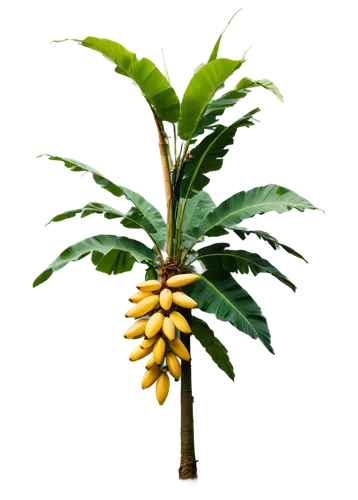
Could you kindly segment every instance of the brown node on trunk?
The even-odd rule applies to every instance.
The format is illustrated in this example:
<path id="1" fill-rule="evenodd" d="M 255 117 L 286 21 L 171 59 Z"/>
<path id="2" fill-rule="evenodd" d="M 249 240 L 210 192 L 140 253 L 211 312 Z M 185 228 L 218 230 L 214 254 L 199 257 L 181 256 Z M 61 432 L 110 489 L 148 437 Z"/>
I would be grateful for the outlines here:
<path id="1" fill-rule="evenodd" d="M 182 457 L 181 462 L 181 464 L 179 470 L 179 479 L 196 479 L 197 477 L 197 469 L 196 465 L 197 461 L 191 457 Z"/>
<path id="2" fill-rule="evenodd" d="M 167 257 L 165 261 L 159 268 L 159 275 L 160 281 L 164 283 L 171 277 L 182 272 L 183 268 L 181 262 L 180 263 L 181 254 L 179 253 L 178 255 L 171 257 Z"/>

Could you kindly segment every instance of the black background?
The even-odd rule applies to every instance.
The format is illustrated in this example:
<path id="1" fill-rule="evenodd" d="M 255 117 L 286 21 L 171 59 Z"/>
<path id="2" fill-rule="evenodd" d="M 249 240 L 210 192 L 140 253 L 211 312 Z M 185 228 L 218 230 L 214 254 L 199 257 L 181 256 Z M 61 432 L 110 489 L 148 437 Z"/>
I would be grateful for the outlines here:
<path id="1" fill-rule="evenodd" d="M 37 295 L 27 288 L 22 291 L 29 334 L 24 344 L 27 359 L 24 385 L 25 439 L 24 452 L 31 458 L 28 485 L 43 494 L 55 491 L 76 493 L 98 491 L 98 495 L 116 494 L 126 487 L 131 494 L 171 492 L 176 488 L 175 443 L 176 402 L 171 400 L 167 409 L 152 408 L 151 395 L 135 392 L 135 371 L 118 354 L 127 347 L 119 341 L 120 328 L 124 327 L 119 306 L 128 292 L 126 280 L 98 280 L 85 263 L 76 267 L 54 286 L 44 286 Z M 124 81 L 114 81 L 92 57 L 77 50 L 39 48 L 39 39 L 47 39 L 49 30 L 120 30 L 122 40 L 135 39 L 138 47 L 159 47 L 159 40 L 169 40 L 169 60 L 177 64 L 177 87 L 184 86 L 183 65 L 208 44 L 207 34 L 229 14 L 230 4 L 199 7 L 161 8 L 152 4 L 142 8 L 133 2 L 133 6 L 108 8 L 103 12 L 90 12 L 90 7 L 63 12 L 58 5 L 48 17 L 44 12 L 33 34 L 32 85 L 28 98 L 29 150 L 24 165 L 26 186 L 31 187 L 31 209 L 24 231 L 28 236 L 29 245 L 23 260 L 23 280 L 28 279 L 81 228 L 71 224 L 58 226 L 56 232 L 40 233 L 40 215 L 46 215 L 49 207 L 66 208 L 96 192 L 94 186 L 72 184 L 72 177 L 42 161 L 40 168 L 31 168 L 31 152 L 38 152 L 40 144 L 55 143 L 58 151 L 80 151 L 82 159 L 97 160 L 97 167 L 111 167 L 114 175 L 127 175 L 129 183 L 140 183 L 156 200 L 160 197 L 159 169 L 152 169 L 151 122 L 144 118 L 144 106 L 136 103 L 135 91 Z M 195 494 L 227 492 L 249 488 L 255 491 L 263 486 L 279 488 L 281 476 L 295 478 L 300 465 L 297 455 L 305 450 L 307 438 L 315 427 L 312 405 L 319 404 L 319 366 L 319 353 L 325 331 L 320 320 L 323 308 L 322 280 L 328 264 L 324 245 L 329 223 L 329 217 L 290 217 L 289 225 L 273 226 L 283 240 L 294 240 L 313 264 L 309 268 L 284 255 L 273 258 L 302 288 L 296 298 L 274 281 L 249 279 L 250 290 L 263 300 L 274 329 L 280 328 L 279 349 L 283 352 L 274 360 L 253 344 L 245 343 L 229 329 L 216 329 L 232 350 L 233 359 L 240 360 L 240 384 L 235 386 L 227 382 L 200 353 L 198 345 L 193 348 L 195 391 L 200 403 L 200 487 Z M 270 96 L 249 98 L 247 102 L 265 104 L 265 127 L 241 138 L 223 173 L 215 179 L 217 200 L 231 192 L 234 184 L 264 182 L 264 176 L 281 175 L 281 182 L 300 182 L 317 199 L 328 200 L 327 186 L 304 148 L 304 129 L 300 127 L 297 81 L 299 68 L 292 62 L 291 52 L 294 44 L 292 29 L 293 15 L 282 8 L 272 8 L 268 2 L 249 2 L 249 15 L 233 28 L 233 39 L 225 43 L 237 56 L 240 51 L 240 39 L 257 39 L 256 64 L 250 67 L 252 71 L 281 71 L 280 86 L 290 89 L 289 113 L 280 113 Z M 99 220 L 85 230 L 114 231 Z M 310 474 L 306 468 L 300 482 L 305 484 Z M 105 199 L 101 193 L 96 193 L 96 199 Z"/>

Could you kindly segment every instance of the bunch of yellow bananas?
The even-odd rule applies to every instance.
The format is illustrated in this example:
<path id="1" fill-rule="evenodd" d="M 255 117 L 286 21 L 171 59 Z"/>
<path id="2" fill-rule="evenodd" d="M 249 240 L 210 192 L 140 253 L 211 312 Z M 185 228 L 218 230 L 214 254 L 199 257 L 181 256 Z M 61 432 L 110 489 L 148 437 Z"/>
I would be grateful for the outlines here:
<path id="1" fill-rule="evenodd" d="M 190 355 L 184 344 L 176 334 L 176 329 L 187 334 L 191 332 L 190 326 L 182 314 L 177 310 L 177 306 L 190 309 L 197 307 L 197 303 L 179 289 L 184 286 L 192 283 L 200 278 L 195 274 L 178 274 L 163 282 L 153 280 L 145 281 L 136 286 L 140 290 L 130 297 L 129 301 L 135 304 L 132 308 L 127 311 L 125 316 L 138 319 L 126 332 L 124 336 L 127 339 L 137 339 L 145 336 L 143 341 L 133 350 L 129 357 L 130 361 L 137 361 L 153 353 L 146 365 L 147 370 L 142 380 L 142 388 L 145 389 L 151 386 L 156 382 L 156 396 L 160 405 L 164 404 L 169 392 L 170 381 L 167 372 L 171 374 L 176 381 L 180 379 L 180 364 L 178 359 L 189 361 Z"/>

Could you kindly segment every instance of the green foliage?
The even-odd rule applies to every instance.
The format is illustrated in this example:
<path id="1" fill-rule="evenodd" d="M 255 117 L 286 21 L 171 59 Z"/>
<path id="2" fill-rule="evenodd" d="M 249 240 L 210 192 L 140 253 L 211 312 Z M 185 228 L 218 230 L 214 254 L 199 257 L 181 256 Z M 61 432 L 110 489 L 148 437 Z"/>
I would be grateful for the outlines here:
<path id="1" fill-rule="evenodd" d="M 81 241 L 65 249 L 54 262 L 47 267 L 45 271 L 40 274 L 33 283 L 34 288 L 50 278 L 52 274 L 65 266 L 70 262 L 79 260 L 94 252 L 93 262 L 97 265 L 96 269 L 103 272 L 117 274 L 131 270 L 135 261 L 142 263 L 154 262 L 156 257 L 155 253 L 141 242 L 124 237 L 119 237 L 112 235 L 98 235 Z M 99 258 L 100 254 L 103 257 Z"/>
<path id="2" fill-rule="evenodd" d="M 213 360 L 233 381 L 235 377 L 234 370 L 229 358 L 227 349 L 225 347 L 215 336 L 213 332 L 204 320 L 192 316 L 191 326 L 193 334 Z"/>

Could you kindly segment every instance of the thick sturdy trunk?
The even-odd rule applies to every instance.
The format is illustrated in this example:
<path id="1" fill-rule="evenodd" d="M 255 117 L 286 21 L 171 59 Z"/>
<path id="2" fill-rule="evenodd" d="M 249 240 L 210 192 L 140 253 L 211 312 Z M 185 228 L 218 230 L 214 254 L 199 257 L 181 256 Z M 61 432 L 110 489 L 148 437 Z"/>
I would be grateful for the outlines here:
<path id="1" fill-rule="evenodd" d="M 181 459 L 179 473 L 179 479 L 193 479 L 197 477 L 197 471 L 195 454 L 194 439 L 193 403 L 191 372 L 191 361 L 182 361 L 181 364 Z M 181 339 L 190 353 L 190 339 L 189 335 L 181 334 Z"/>

